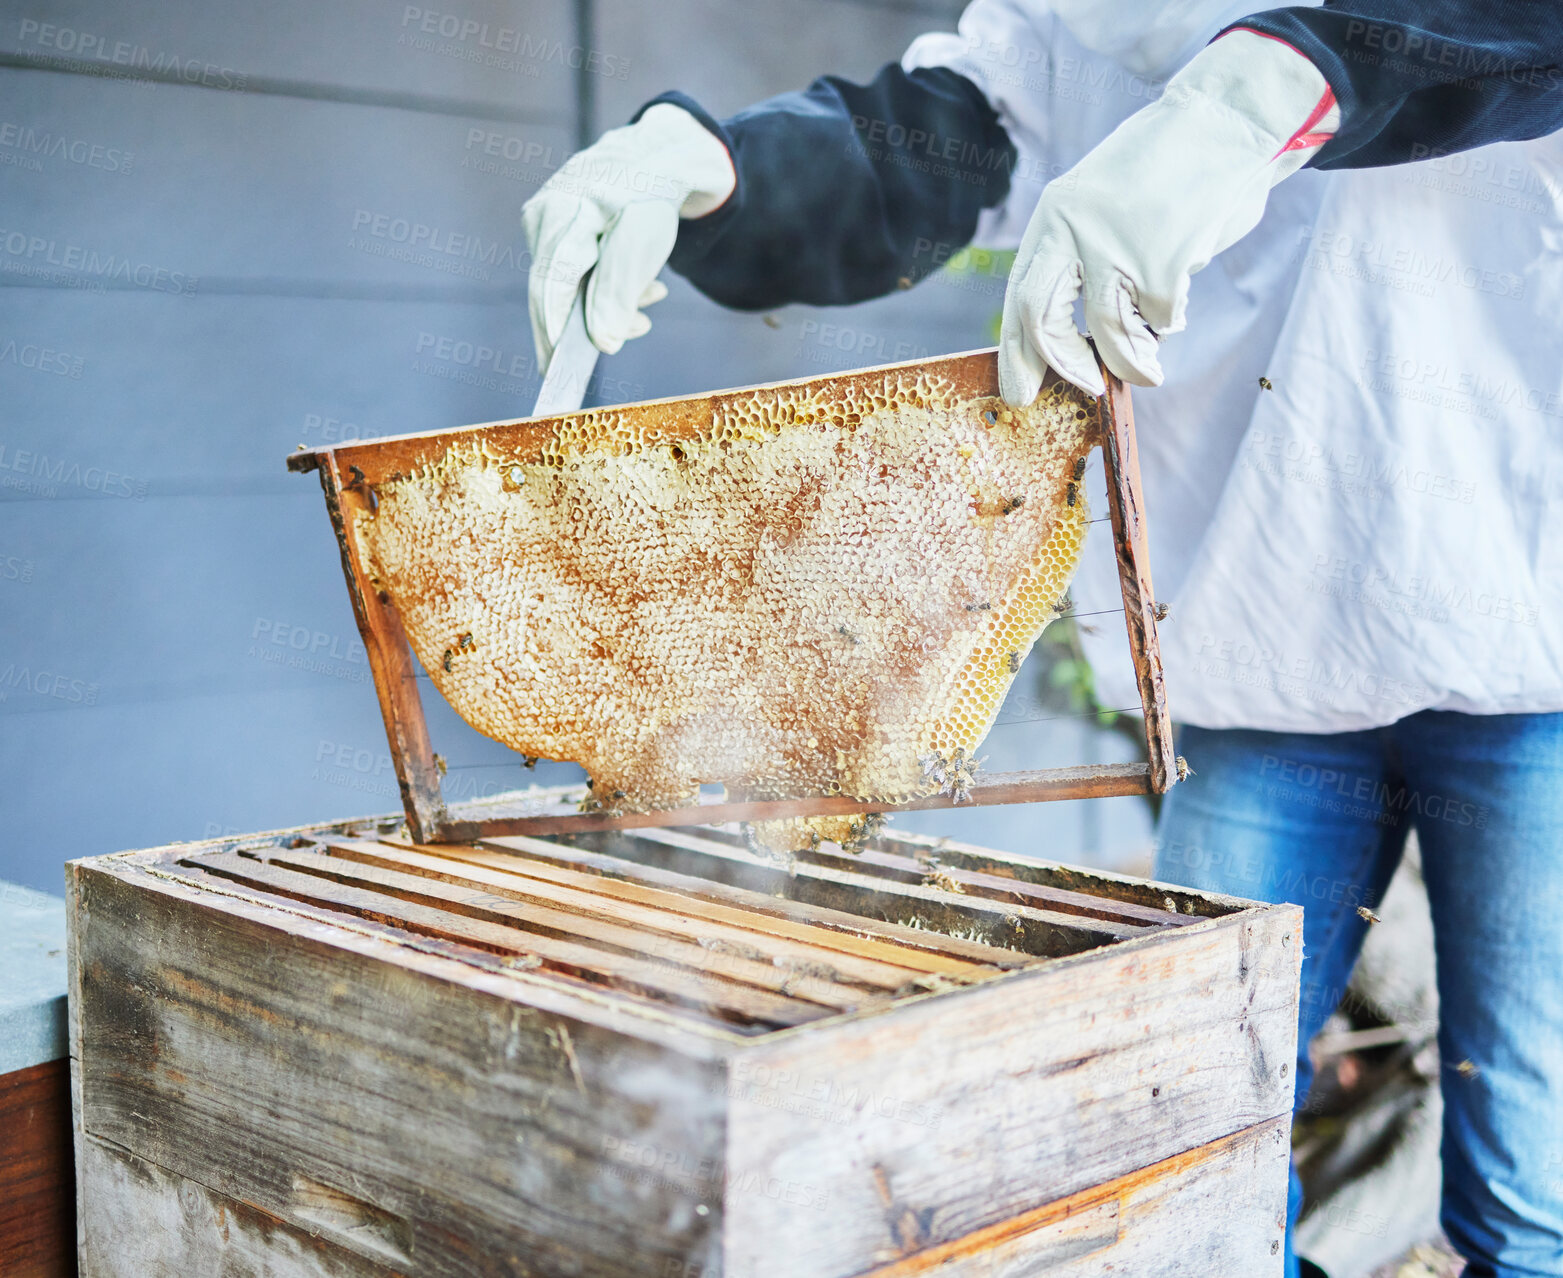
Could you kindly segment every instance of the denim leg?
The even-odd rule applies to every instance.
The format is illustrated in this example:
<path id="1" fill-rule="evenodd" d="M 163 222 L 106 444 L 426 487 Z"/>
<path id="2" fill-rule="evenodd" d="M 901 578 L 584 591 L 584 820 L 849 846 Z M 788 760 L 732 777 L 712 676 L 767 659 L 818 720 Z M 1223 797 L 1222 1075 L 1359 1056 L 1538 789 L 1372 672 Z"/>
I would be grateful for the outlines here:
<path id="1" fill-rule="evenodd" d="M 1195 772 L 1167 795 L 1159 825 L 1154 875 L 1163 881 L 1275 903 L 1288 901 L 1304 908 L 1301 1020 L 1296 1071 L 1297 1105 L 1305 1103 L 1313 1072 L 1307 1046 L 1341 998 L 1368 925 L 1355 911 L 1379 902 L 1399 861 L 1406 830 L 1405 813 L 1381 802 L 1394 778 L 1382 733 L 1292 734 L 1183 727 L 1177 745 Z M 1288 1229 L 1286 1274 L 1297 1275 Z M 1300 1199 L 1294 1176 L 1291 1224 Z"/>
<path id="2" fill-rule="evenodd" d="M 1428 712 L 1406 719 L 1394 729 L 1409 787 L 1400 802 L 1416 819 L 1435 929 L 1441 1018 L 1440 1043 L 1444 1108 L 1444 1229 L 1469 1263 L 1468 1278 L 1558 1278 L 1563 1275 L 1563 714 L 1480 716 Z"/>

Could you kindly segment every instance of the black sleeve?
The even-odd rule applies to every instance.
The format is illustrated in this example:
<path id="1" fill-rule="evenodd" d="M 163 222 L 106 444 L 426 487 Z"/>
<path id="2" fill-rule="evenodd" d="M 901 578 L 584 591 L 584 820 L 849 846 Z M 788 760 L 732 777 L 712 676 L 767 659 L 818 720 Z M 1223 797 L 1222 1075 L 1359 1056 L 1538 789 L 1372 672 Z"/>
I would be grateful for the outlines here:
<path id="1" fill-rule="evenodd" d="M 1499 141 L 1537 138 L 1563 127 L 1563 7 L 1548 0 L 1326 0 L 1320 8 L 1280 8 L 1256 14 L 1233 25 L 1286 41 L 1314 62 L 1334 91 L 1341 110 L 1341 128 L 1320 150 L 1312 164 L 1323 169 L 1396 165 Z"/>
<path id="2" fill-rule="evenodd" d="M 979 213 L 1005 199 L 1016 149 L 980 90 L 966 78 L 944 68 L 905 70 L 890 63 L 867 86 L 825 76 L 803 91 L 772 98 L 719 123 L 681 93 L 657 98 L 688 110 L 728 147 L 738 177 L 735 192 L 721 208 L 705 217 L 683 221 L 670 265 L 714 300 L 737 309 L 763 309 L 791 302 L 830 305 L 853 303 L 904 288 L 928 275 L 974 236 Z"/>

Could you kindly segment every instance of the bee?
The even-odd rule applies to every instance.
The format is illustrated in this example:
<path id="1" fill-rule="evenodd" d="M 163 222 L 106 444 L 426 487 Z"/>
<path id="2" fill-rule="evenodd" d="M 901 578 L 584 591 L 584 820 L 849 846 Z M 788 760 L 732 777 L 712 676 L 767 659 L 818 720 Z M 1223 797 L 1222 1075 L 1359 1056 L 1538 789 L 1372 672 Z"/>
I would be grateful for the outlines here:
<path id="1" fill-rule="evenodd" d="M 782 325 L 781 321 L 775 316 L 771 314 L 767 314 L 762 317 L 767 327 L 773 329 L 780 329 Z"/>
<path id="2" fill-rule="evenodd" d="M 1011 651 L 1008 656 L 1008 669 L 1011 674 L 1018 673 L 1021 665 L 1021 660 L 1019 652 Z"/>
<path id="3" fill-rule="evenodd" d="M 843 852 L 856 855 L 862 852 L 869 840 L 878 835 L 886 822 L 882 813 L 870 813 L 851 819 L 848 824 L 847 836 L 840 844 Z"/>
<path id="4" fill-rule="evenodd" d="M 1194 771 L 1188 764 L 1184 756 L 1178 755 L 1175 760 L 1175 764 L 1178 782 L 1186 781 L 1189 776 L 1195 775 Z"/>
<path id="5" fill-rule="evenodd" d="M 453 668 L 453 661 L 454 653 L 452 649 L 447 648 L 443 654 L 441 664 L 446 673 L 452 672 Z"/>
<path id="6" fill-rule="evenodd" d="M 970 800 L 970 791 L 976 775 L 984 760 L 967 754 L 963 747 L 957 747 L 953 754 L 947 758 L 936 750 L 919 759 L 923 780 L 935 784 L 939 792 L 950 796 L 954 805 Z"/>
<path id="7" fill-rule="evenodd" d="M 1361 919 L 1370 924 L 1376 924 L 1382 921 L 1381 917 L 1366 906 L 1358 906 L 1356 912 Z"/>
<path id="8" fill-rule="evenodd" d="M 965 887 L 950 875 L 948 871 L 940 867 L 934 867 L 925 874 L 922 882 L 924 886 L 930 887 L 953 894 L 965 894 Z"/>
<path id="9" fill-rule="evenodd" d="M 992 607 L 991 601 L 984 601 L 979 603 L 969 603 L 964 606 L 964 610 L 968 612 L 983 612 L 990 611 Z"/>
<path id="10" fill-rule="evenodd" d="M 1154 607 L 1154 617 L 1158 622 L 1166 620 L 1170 613 L 1170 606 L 1164 603 L 1157 602 Z"/>
<path id="11" fill-rule="evenodd" d="M 1473 1078 L 1478 1075 L 1480 1071 L 1478 1066 L 1468 1059 L 1463 1059 L 1455 1067 L 1458 1073 L 1463 1077 L 1468 1079 Z"/>
<path id="12" fill-rule="evenodd" d="M 522 766 L 528 770 L 534 770 L 539 762 L 539 756 L 522 755 Z"/>
<path id="13" fill-rule="evenodd" d="M 1025 503 L 1026 499 L 1024 495 L 1020 495 L 1006 499 L 1003 503 L 1002 508 L 1002 514 L 1007 516 L 1022 507 Z"/>
<path id="14" fill-rule="evenodd" d="M 441 776 L 446 775 L 448 770 L 447 763 L 444 757 L 441 754 L 435 753 L 433 759 L 437 772 Z"/>
<path id="15" fill-rule="evenodd" d="M 351 476 L 350 482 L 346 486 L 349 488 L 355 488 L 360 487 L 364 484 L 365 476 L 361 468 L 356 465 L 350 465 L 349 469 Z"/>
<path id="16" fill-rule="evenodd" d="M 466 632 L 458 636 L 457 647 L 458 651 L 463 650 L 467 650 L 475 648 L 475 643 L 470 632 Z"/>
<path id="17" fill-rule="evenodd" d="M 1273 390 L 1273 384 L 1266 376 L 1262 376 L 1257 380 L 1260 388 L 1267 391 Z"/>
<path id="18" fill-rule="evenodd" d="M 849 627 L 844 624 L 837 626 L 836 633 L 845 638 L 854 646 L 861 643 L 861 637 Z"/>
<path id="19" fill-rule="evenodd" d="M 1077 504 L 1078 490 L 1076 483 L 1070 482 L 1067 487 L 1066 492 L 1066 502 L 1069 507 L 1073 507 Z"/>
<path id="20" fill-rule="evenodd" d="M 1075 461 L 1073 472 L 1073 477 L 1075 481 L 1079 481 L 1083 476 L 1086 470 L 1087 462 L 1085 457 L 1081 456 Z"/>

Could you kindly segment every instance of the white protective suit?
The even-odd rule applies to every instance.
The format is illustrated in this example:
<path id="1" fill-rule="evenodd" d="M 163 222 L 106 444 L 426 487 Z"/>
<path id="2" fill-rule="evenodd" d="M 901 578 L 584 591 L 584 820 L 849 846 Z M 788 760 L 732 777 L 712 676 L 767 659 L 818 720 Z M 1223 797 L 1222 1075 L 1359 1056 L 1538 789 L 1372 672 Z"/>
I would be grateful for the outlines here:
<path id="1" fill-rule="evenodd" d="M 1162 344 L 1165 385 L 1134 394 L 1156 593 L 1172 612 L 1159 631 L 1174 717 L 1203 727 L 1332 733 L 1381 726 L 1426 708 L 1484 714 L 1563 710 L 1563 533 L 1550 528 L 1549 511 L 1563 489 L 1563 135 L 1526 143 L 1506 143 L 1398 168 L 1301 173 L 1275 188 L 1261 224 L 1192 279 L 1188 330 Z M 955 34 L 924 35 L 905 54 L 905 67 L 946 66 L 974 80 L 997 110 L 1020 154 L 1008 202 L 984 214 L 977 243 L 996 248 L 1016 246 L 1043 184 L 1067 169 L 1141 105 L 1217 31 L 1253 7 L 1198 0 L 974 0 Z M 1138 704 L 1124 631 L 1107 616 L 1093 618 L 1085 641 L 1106 706 Z M 1092 536 L 1073 593 L 1081 613 L 1114 605 L 1119 595 L 1108 536 Z"/>

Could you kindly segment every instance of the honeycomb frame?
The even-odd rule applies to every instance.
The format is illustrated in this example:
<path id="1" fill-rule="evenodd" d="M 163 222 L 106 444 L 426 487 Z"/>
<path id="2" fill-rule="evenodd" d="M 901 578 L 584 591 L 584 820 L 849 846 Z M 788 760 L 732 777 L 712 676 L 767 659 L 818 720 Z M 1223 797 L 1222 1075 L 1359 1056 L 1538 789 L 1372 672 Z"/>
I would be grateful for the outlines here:
<path id="1" fill-rule="evenodd" d="M 980 803 L 1164 790 L 1175 778 L 1155 634 L 1155 607 L 1144 557 L 1144 532 L 1127 389 L 1114 382 L 1094 421 L 1063 449 L 1066 471 L 1047 476 L 1057 512 L 1072 561 L 1087 518 L 1077 484 L 1080 457 L 1099 443 L 1108 462 L 1109 500 L 1131 641 L 1146 711 L 1149 764 L 986 775 L 965 795 L 935 794 L 913 764 L 972 750 L 993 720 L 1014 669 L 1041 629 L 1035 599 L 1022 621 L 995 613 L 968 665 L 986 663 L 981 697 L 961 725 L 925 725 L 916 752 L 852 773 L 839 743 L 831 743 L 842 770 L 832 783 L 800 772 L 763 778 L 716 806 L 692 811 L 698 777 L 681 776 L 593 814 L 461 812 L 446 808 L 422 710 L 407 634 L 417 632 L 421 663 L 464 718 L 504 741 L 477 719 L 496 693 L 493 679 L 464 705 L 457 673 L 476 666 L 486 639 L 443 619 L 433 630 L 451 633 L 431 646 L 429 619 L 412 611 L 406 627 L 389 585 L 400 585 L 410 561 L 406 554 L 387 572 L 391 556 L 374 531 L 396 525 L 378 513 L 411 509 L 409 494 L 423 493 L 418 538 L 439 537 L 438 515 L 451 515 L 452 547 L 474 540 L 485 506 L 462 502 L 457 479 L 480 474 L 491 493 L 515 494 L 544 475 L 552 482 L 585 456 L 598 466 L 625 458 L 645 472 L 647 456 L 663 456 L 674 469 L 698 460 L 702 447 L 742 452 L 764 438 L 775 442 L 775 414 L 754 405 L 784 406 L 790 424 L 817 422 L 829 447 L 873 426 L 875 414 L 889 406 L 948 409 L 954 404 L 980 412 L 979 433 L 998 439 L 1037 422 L 1031 409 L 1011 414 L 998 399 L 993 352 L 974 353 L 755 388 L 343 445 L 290 458 L 294 470 L 320 469 L 358 621 L 369 655 L 412 833 L 427 840 L 610 826 L 674 824 L 698 820 L 828 816 L 860 821 L 864 813 L 943 805 L 959 797 Z M 1028 517 L 1001 488 L 971 492 L 990 528 Z M 822 616 L 820 629 L 846 648 L 858 621 Z M 975 437 L 958 445 L 977 467 L 993 461 L 990 441 Z M 1050 381 L 1039 400 L 1063 402 L 1079 393 Z M 597 794 L 629 798 L 598 766 L 591 773 L 605 783 Z M 578 757 L 568 751 L 537 751 L 552 757 Z M 803 725 L 813 746 L 821 730 Z"/>

